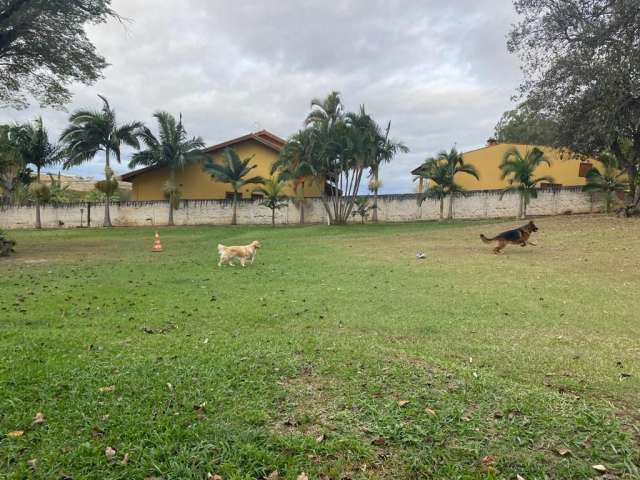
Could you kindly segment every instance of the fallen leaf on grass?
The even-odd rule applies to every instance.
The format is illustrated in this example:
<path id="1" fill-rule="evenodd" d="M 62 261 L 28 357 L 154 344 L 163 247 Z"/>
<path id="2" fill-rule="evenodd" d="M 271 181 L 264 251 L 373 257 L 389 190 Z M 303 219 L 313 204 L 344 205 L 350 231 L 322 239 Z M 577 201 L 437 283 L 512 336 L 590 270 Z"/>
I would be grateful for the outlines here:
<path id="1" fill-rule="evenodd" d="M 496 462 L 497 458 L 495 455 L 487 455 L 481 459 L 482 463 L 486 465 L 490 465 Z"/>
<path id="2" fill-rule="evenodd" d="M 20 430 L 15 430 L 17 431 L 12 431 L 8 433 L 7 434 L 8 437 L 13 438 L 18 438 L 23 436 L 24 435 L 24 431 Z"/>
<path id="3" fill-rule="evenodd" d="M 105 393 L 112 392 L 115 390 L 115 386 L 113 385 L 109 386 L 101 387 L 98 389 L 100 393 Z"/>
<path id="4" fill-rule="evenodd" d="M 502 412 L 500 411 L 496 411 L 494 414 L 494 418 L 498 419 L 502 419 L 504 416 Z"/>
<path id="5" fill-rule="evenodd" d="M 221 476 L 216 474 L 207 473 L 207 480 L 223 480 Z"/>
<path id="6" fill-rule="evenodd" d="M 562 457 L 570 456 L 572 453 L 569 449 L 562 447 L 554 449 L 555 453 Z"/>
<path id="7" fill-rule="evenodd" d="M 434 417 L 437 415 L 436 413 L 433 409 L 426 407 L 424 412 L 431 416 L 435 416 Z"/>
<path id="8" fill-rule="evenodd" d="M 108 459 L 112 459 L 116 454 L 116 450 L 108 446 L 108 447 L 105 448 L 105 454 Z"/>
<path id="9" fill-rule="evenodd" d="M 104 433 L 104 431 L 98 427 L 97 426 L 93 426 L 90 432 L 93 439 L 97 438 L 103 435 Z"/>
<path id="10" fill-rule="evenodd" d="M 309 479 L 305 472 L 303 472 L 297 476 L 297 480 L 309 480 Z"/>
<path id="11" fill-rule="evenodd" d="M 322 443 L 325 439 L 325 435 L 323 434 L 319 435 L 321 436 L 316 437 L 316 443 Z"/>
<path id="12" fill-rule="evenodd" d="M 32 425 L 41 424 L 45 422 L 45 418 L 43 413 L 41 412 L 37 412 L 32 422 Z"/>
<path id="13" fill-rule="evenodd" d="M 121 462 L 120 461 L 121 465 L 126 466 L 128 463 L 129 459 L 129 455 L 130 454 L 126 453 L 123 458 Z"/>
<path id="14" fill-rule="evenodd" d="M 278 470 L 276 470 L 274 471 L 266 477 L 265 476 L 265 480 L 279 480 L 280 478 Z"/>
<path id="15" fill-rule="evenodd" d="M 410 403 L 410 401 L 406 400 L 400 400 L 397 402 L 399 407 L 403 407 Z"/>
<path id="16" fill-rule="evenodd" d="M 37 469 L 36 468 L 38 464 L 38 459 L 34 458 L 27 461 L 27 465 L 28 464 L 30 468 L 35 469 Z"/>
<path id="17" fill-rule="evenodd" d="M 599 465 L 593 465 L 592 468 L 597 471 L 601 473 L 605 473 L 607 472 L 607 468 L 603 465 L 601 464 L 597 464 Z"/>
<path id="18" fill-rule="evenodd" d="M 376 446 L 383 446 L 386 444 L 386 440 L 382 437 L 377 437 L 379 438 L 374 439 L 371 443 Z"/>
<path id="19" fill-rule="evenodd" d="M 516 480 L 525 480 L 525 478 L 518 474 L 516 476 Z"/>

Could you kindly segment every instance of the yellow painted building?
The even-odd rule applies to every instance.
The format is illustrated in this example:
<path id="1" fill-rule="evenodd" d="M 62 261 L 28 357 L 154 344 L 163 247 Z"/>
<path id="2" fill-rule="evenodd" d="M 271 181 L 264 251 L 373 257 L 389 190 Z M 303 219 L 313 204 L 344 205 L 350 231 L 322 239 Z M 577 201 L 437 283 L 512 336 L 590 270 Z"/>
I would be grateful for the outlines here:
<path id="1" fill-rule="evenodd" d="M 230 140 L 206 149 L 206 153 L 212 156 L 214 161 L 221 161 L 224 149 L 228 147 L 233 148 L 243 160 L 249 157 L 253 157 L 249 165 L 256 165 L 249 175 L 270 178 L 272 165 L 278 158 L 280 151 L 286 142 L 277 136 L 264 130 Z M 216 181 L 209 174 L 202 169 L 204 161 L 192 164 L 176 172 L 176 181 L 185 200 L 225 199 L 233 198 L 233 191 L 230 185 Z M 164 200 L 162 187 L 169 177 L 169 168 L 152 166 L 130 172 L 123 175 L 121 180 L 132 183 L 132 200 L 141 201 Z M 321 193 L 320 186 L 310 178 L 305 180 L 304 189 L 305 197 L 319 197 Z M 243 199 L 249 199 L 260 196 L 254 190 L 259 189 L 260 185 L 249 185 L 240 192 Z M 291 186 L 287 186 L 284 193 L 289 196 L 293 196 L 293 190 Z"/>
<path id="2" fill-rule="evenodd" d="M 550 166 L 543 164 L 538 167 L 535 172 L 535 177 L 550 176 L 554 179 L 553 185 L 542 183 L 540 187 L 581 186 L 586 184 L 585 175 L 598 162 L 592 161 L 583 161 L 574 157 L 570 153 L 549 147 L 541 146 L 517 144 L 502 144 L 491 141 L 485 147 L 463 153 L 464 164 L 471 164 L 476 168 L 479 174 L 478 180 L 469 175 L 460 174 L 455 177 L 457 183 L 467 190 L 494 190 L 503 189 L 508 186 L 508 179 L 501 179 L 500 164 L 509 150 L 514 148 L 518 150 L 522 155 L 536 147 L 543 151 L 550 162 Z M 419 176 L 421 167 L 419 167 L 410 172 L 415 176 Z M 420 178 L 419 192 L 423 191 L 424 186 Z"/>

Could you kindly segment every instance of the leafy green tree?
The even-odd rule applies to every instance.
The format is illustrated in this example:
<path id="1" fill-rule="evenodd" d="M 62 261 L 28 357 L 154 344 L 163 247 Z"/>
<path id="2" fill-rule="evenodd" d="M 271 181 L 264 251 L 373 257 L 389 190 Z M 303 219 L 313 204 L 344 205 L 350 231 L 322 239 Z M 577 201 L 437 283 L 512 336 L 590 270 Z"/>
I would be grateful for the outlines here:
<path id="1" fill-rule="evenodd" d="M 153 115 L 158 122 L 159 136 L 155 136 L 148 127 L 143 127 L 140 132 L 140 138 L 147 148 L 134 154 L 129 164 L 130 168 L 153 165 L 167 168 L 169 172 L 169 179 L 165 184 L 163 189 L 169 203 L 169 214 L 168 225 L 174 225 L 174 208 L 178 208 L 181 194 L 176 181 L 176 172 L 183 169 L 188 165 L 204 159 L 203 149 L 205 144 L 201 137 L 189 138 L 182 122 L 182 117 L 178 120 L 168 112 L 158 112 Z"/>
<path id="2" fill-rule="evenodd" d="M 68 158 L 64 165 L 64 169 L 79 165 L 91 160 L 102 150 L 105 154 L 105 179 L 95 185 L 106 195 L 104 221 L 103 226 L 108 227 L 112 226 L 109 207 L 111 196 L 118 190 L 118 182 L 110 166 L 111 155 L 114 155 L 117 162 L 121 162 L 121 146 L 129 146 L 139 150 L 140 146 L 139 137 L 140 131 L 143 126 L 142 122 L 133 122 L 122 125 L 117 123 L 115 110 L 111 108 L 105 97 L 99 96 L 103 102 L 103 107 L 100 111 L 84 110 L 79 110 L 73 113 L 69 119 L 70 125 L 62 132 L 61 141 L 66 144 Z"/>
<path id="3" fill-rule="evenodd" d="M 526 218 L 526 210 L 531 198 L 537 198 L 537 192 L 539 184 L 543 182 L 553 183 L 554 179 L 550 176 L 535 177 L 535 170 L 543 163 L 550 166 L 551 162 L 540 149 L 534 148 L 526 152 L 524 156 L 515 148 L 507 151 L 499 167 L 501 171 L 501 179 L 508 179 L 509 186 L 502 191 L 501 198 L 505 193 L 514 191 L 518 193 L 520 201 L 519 203 L 518 218 Z"/>
<path id="4" fill-rule="evenodd" d="M 19 154 L 22 160 L 25 165 L 33 165 L 36 170 L 36 182 L 32 190 L 35 200 L 36 212 L 35 229 L 41 229 L 41 202 L 47 202 L 50 198 L 50 188 L 41 182 L 41 169 L 51 166 L 62 161 L 65 153 L 61 146 L 50 142 L 47 130 L 43 124 L 42 118 L 37 118 L 34 122 L 16 126 L 15 129 L 15 140 Z"/>
<path id="5" fill-rule="evenodd" d="M 53 204 L 62 204 L 71 201 L 70 184 L 64 185 L 62 184 L 61 175 L 59 171 L 56 179 L 52 174 L 48 174 L 50 180 L 49 195 L 49 202 Z"/>
<path id="6" fill-rule="evenodd" d="M 640 170 L 640 103 L 637 98 L 640 87 L 640 32 L 638 25 L 640 14 L 640 3 L 636 0 L 514 0 L 514 6 L 521 19 L 513 28 L 509 36 L 508 49 L 521 57 L 525 80 L 520 87 L 520 95 L 534 112 L 544 118 L 551 119 L 557 127 L 554 146 L 567 148 L 581 155 L 596 158 L 607 152 L 614 154 L 630 179 L 636 178 Z M 640 189 L 632 182 L 631 187 L 635 205 L 640 202 Z M 630 149 L 625 153 L 624 144 L 629 143 Z"/>
<path id="7" fill-rule="evenodd" d="M 295 201 L 300 211 L 300 216 L 299 223 L 304 225 L 305 201 L 305 184 L 310 178 L 314 177 L 314 160 L 313 162 L 314 132 L 310 129 L 300 131 L 291 137 L 284 146 L 281 151 L 279 157 L 274 164 L 272 169 L 272 173 L 278 172 L 279 176 L 282 180 L 291 182 L 293 188 Z M 320 188 L 324 188 L 323 184 Z"/>
<path id="8" fill-rule="evenodd" d="M 7 202 L 11 200 L 18 181 L 18 173 L 24 166 L 15 141 L 15 126 L 9 125 L 0 125 L 0 198 L 3 202 Z"/>
<path id="9" fill-rule="evenodd" d="M 498 143 L 510 143 L 534 145 L 552 145 L 556 143 L 556 134 L 558 127 L 554 121 L 550 119 L 542 117 L 542 115 L 531 110 L 526 103 L 523 103 L 515 109 L 505 112 L 495 128 L 495 138 Z"/>
<path id="10" fill-rule="evenodd" d="M 232 188 L 234 193 L 233 198 L 233 204 L 232 225 L 236 225 L 237 221 L 237 202 L 240 190 L 247 185 L 253 184 L 258 185 L 264 184 L 264 179 L 260 176 L 247 177 L 256 166 L 249 166 L 253 156 L 242 160 L 233 148 L 226 148 L 223 152 L 222 163 L 217 163 L 210 158 L 203 166 L 204 171 L 210 174 L 212 178 L 223 183 L 228 183 Z"/>
<path id="11" fill-rule="evenodd" d="M 597 168 L 593 168 L 586 173 L 586 183 L 582 190 L 586 192 L 601 193 L 605 198 L 605 213 L 609 213 L 616 192 L 623 192 L 628 188 L 629 184 L 624 179 L 626 172 L 620 171 L 617 157 L 611 154 L 603 154 L 599 159 L 602 168 L 602 172 Z"/>
<path id="12" fill-rule="evenodd" d="M 401 142 L 390 139 L 389 135 L 391 127 L 390 121 L 384 131 L 375 123 L 371 127 L 373 130 L 373 139 L 375 151 L 370 162 L 370 174 L 371 180 L 369 183 L 369 188 L 373 194 L 372 221 L 377 224 L 378 218 L 378 193 L 381 186 L 381 182 L 379 176 L 381 164 L 390 163 L 397 154 L 410 152 L 408 147 Z"/>
<path id="13" fill-rule="evenodd" d="M 260 205 L 268 208 L 271 210 L 272 218 L 272 226 L 275 226 L 275 211 L 286 206 L 287 204 L 287 197 L 284 193 L 284 189 L 286 184 L 280 177 L 273 177 L 264 180 L 264 184 L 256 191 L 263 194 L 264 198 Z"/>
<path id="14" fill-rule="evenodd" d="M 457 194 L 465 194 L 465 189 L 455 181 L 455 177 L 460 174 L 464 174 L 472 176 L 477 179 L 479 179 L 479 174 L 473 165 L 467 164 L 464 163 L 463 155 L 453 148 L 448 152 L 444 151 L 439 153 L 438 157 L 438 161 L 446 165 L 448 172 L 446 189 L 449 196 L 449 202 L 448 219 L 453 219 L 453 209 L 454 199 Z"/>
<path id="15" fill-rule="evenodd" d="M 1 0 L 0 5 L 0 105 L 23 108 L 28 105 L 28 95 L 36 98 L 42 106 L 62 106 L 70 100 L 71 94 L 68 88 L 71 83 L 91 84 L 101 77 L 101 72 L 107 65 L 105 59 L 99 55 L 86 33 L 86 26 L 121 18 L 110 8 L 111 0 Z"/>
<path id="16" fill-rule="evenodd" d="M 440 161 L 436 158 L 427 158 L 420 170 L 420 177 L 428 181 L 426 188 L 422 194 L 418 196 L 418 204 L 420 207 L 427 198 L 436 199 L 439 203 L 439 218 L 441 222 L 444 218 L 444 200 L 449 192 L 449 187 L 451 183 L 450 178 L 450 171 L 447 164 Z"/>
<path id="17" fill-rule="evenodd" d="M 361 223 L 364 224 L 366 219 L 371 211 L 375 212 L 376 206 L 374 205 L 369 205 L 369 199 L 366 197 L 358 197 L 355 202 L 354 210 L 352 212 L 353 216 L 359 215 L 361 219 Z"/>

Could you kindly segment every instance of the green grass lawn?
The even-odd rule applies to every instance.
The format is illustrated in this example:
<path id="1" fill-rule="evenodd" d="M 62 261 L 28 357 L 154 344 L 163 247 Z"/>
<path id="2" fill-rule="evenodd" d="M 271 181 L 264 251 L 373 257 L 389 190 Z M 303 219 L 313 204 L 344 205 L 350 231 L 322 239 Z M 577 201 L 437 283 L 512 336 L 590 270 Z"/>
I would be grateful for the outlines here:
<path id="1" fill-rule="evenodd" d="M 421 478 L 587 479 L 601 476 L 592 466 L 601 464 L 608 470 L 604 478 L 640 478 L 640 222 L 602 217 L 540 218 L 535 248 L 508 247 L 500 257 L 479 241 L 478 233 L 495 234 L 514 223 L 475 223 L 286 228 L 214 227 L 160 229 L 165 252 L 152 254 L 153 229 L 132 229 L 11 232 L 19 252 L 0 263 L 0 478 L 85 479 L 206 479 L 209 471 L 225 480 L 263 478 L 277 470 L 280 478 L 294 479 L 303 471 L 310 479 Z M 215 244 L 244 244 L 258 238 L 264 242 L 254 266 L 216 268 Z M 427 260 L 416 260 L 415 252 L 425 251 Z M 45 421 L 32 423 L 39 411 Z"/>

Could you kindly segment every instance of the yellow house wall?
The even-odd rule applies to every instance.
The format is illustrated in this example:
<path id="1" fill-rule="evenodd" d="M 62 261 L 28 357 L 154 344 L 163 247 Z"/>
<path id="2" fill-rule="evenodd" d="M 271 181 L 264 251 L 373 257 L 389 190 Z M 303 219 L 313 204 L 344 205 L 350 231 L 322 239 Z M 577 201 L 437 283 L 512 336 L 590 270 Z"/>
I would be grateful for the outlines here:
<path id="1" fill-rule="evenodd" d="M 187 166 L 184 170 L 178 170 L 176 174 L 176 180 L 182 193 L 182 198 L 186 200 L 215 199 L 224 199 L 227 192 L 232 192 L 231 186 L 214 180 L 202 168 L 204 161 Z M 158 168 L 142 174 L 132 179 L 132 199 L 139 201 L 164 200 L 162 185 L 168 180 L 169 172 L 167 168 Z M 242 160 L 254 156 L 250 164 L 255 166 L 248 176 L 261 176 L 268 179 L 271 175 L 271 167 L 278 157 L 278 153 L 257 142 L 249 140 L 233 147 Z M 305 197 L 319 197 L 321 192 L 319 185 L 309 179 L 305 181 Z M 260 185 L 249 185 L 241 190 L 242 198 L 250 199 L 253 191 L 257 189 Z M 213 155 L 214 162 L 222 162 L 222 150 Z M 289 196 L 293 196 L 293 189 L 289 184 L 285 189 L 284 193 Z"/>
<path id="2" fill-rule="evenodd" d="M 468 190 L 485 190 L 502 189 L 508 186 L 508 181 L 500 179 L 501 173 L 499 166 L 508 150 L 515 148 L 523 155 L 536 146 L 517 144 L 500 144 L 493 146 L 487 147 L 472 151 L 463 154 L 464 162 L 474 166 L 478 170 L 480 178 L 479 180 L 465 174 L 456 175 L 456 182 Z M 551 166 L 542 163 L 535 171 L 535 177 L 546 176 L 552 176 L 555 183 L 565 186 L 581 186 L 586 183 L 585 178 L 579 176 L 579 169 L 581 161 L 577 159 L 569 159 L 566 154 L 561 159 L 561 150 L 541 146 L 536 148 L 540 148 L 551 162 Z M 595 161 L 590 162 L 595 166 Z"/>

